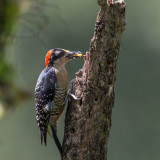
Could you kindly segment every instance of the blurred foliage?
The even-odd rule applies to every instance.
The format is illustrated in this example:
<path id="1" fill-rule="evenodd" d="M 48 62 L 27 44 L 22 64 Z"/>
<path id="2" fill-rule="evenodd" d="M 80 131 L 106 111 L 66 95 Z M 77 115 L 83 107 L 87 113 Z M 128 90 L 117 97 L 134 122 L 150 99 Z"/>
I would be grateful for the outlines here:
<path id="1" fill-rule="evenodd" d="M 11 85 L 14 74 L 14 72 L 13 68 L 6 63 L 5 58 L 3 54 L 1 54 L 0 57 L 0 86 L 7 85 Z"/>
<path id="2" fill-rule="evenodd" d="M 0 3 L 0 109 L 0 117 L 2 117 L 6 111 L 10 108 L 15 108 L 18 102 L 28 97 L 29 95 L 30 94 L 26 91 L 18 87 L 15 87 L 14 78 L 15 80 L 15 68 L 8 63 L 6 58 L 5 55 L 5 47 L 7 40 L 8 37 L 11 36 L 14 25 L 16 22 L 17 17 L 19 12 L 19 4 L 17 0 L 1 0 Z"/>
<path id="3" fill-rule="evenodd" d="M 4 44 L 7 37 L 11 34 L 16 18 L 17 17 L 19 8 L 18 9 L 18 4 L 17 0 L 1 0 L 0 3 L 0 48 L 2 49 L 4 48 Z M 1 58 L 3 58 L 2 56 Z"/>

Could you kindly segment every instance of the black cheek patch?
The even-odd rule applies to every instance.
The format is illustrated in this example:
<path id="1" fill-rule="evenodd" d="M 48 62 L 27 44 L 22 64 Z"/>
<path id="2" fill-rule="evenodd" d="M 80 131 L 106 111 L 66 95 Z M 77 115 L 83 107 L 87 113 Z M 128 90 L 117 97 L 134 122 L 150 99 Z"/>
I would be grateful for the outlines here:
<path id="1" fill-rule="evenodd" d="M 65 55 L 65 51 L 61 49 L 53 49 L 53 50 L 50 56 L 49 61 L 49 66 L 51 66 L 55 63 L 53 62 L 60 58 L 64 56 Z"/>
<path id="2" fill-rule="evenodd" d="M 59 58 L 63 57 L 65 55 L 65 51 L 61 49 L 57 49 L 55 52 L 56 57 Z"/>

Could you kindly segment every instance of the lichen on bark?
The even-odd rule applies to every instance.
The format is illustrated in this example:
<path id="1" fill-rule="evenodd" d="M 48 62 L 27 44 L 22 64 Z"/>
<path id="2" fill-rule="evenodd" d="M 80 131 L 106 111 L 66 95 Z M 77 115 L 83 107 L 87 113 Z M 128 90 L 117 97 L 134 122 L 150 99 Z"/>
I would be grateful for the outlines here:
<path id="1" fill-rule="evenodd" d="M 68 105 L 65 122 L 65 130 L 63 144 L 64 155 L 63 156 L 63 160 L 102 160 L 107 159 L 107 144 L 110 130 L 111 126 L 111 119 L 112 109 L 114 105 L 114 100 L 115 96 L 114 91 L 114 85 L 116 78 L 116 72 L 118 55 L 120 48 L 120 43 L 121 35 L 124 30 L 125 24 L 125 4 L 123 0 L 119 0 L 115 2 L 111 1 L 102 0 L 98 0 L 98 4 L 100 5 L 100 11 L 97 17 L 94 31 L 94 35 L 91 41 L 89 50 L 86 54 L 83 67 L 76 75 L 73 85 L 72 93 L 81 98 L 79 101 L 71 100 Z"/>

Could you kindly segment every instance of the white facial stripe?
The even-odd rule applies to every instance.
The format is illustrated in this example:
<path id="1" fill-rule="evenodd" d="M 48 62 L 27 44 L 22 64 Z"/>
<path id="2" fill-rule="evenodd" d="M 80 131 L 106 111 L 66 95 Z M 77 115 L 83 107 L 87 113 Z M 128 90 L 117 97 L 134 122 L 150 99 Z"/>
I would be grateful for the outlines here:
<path id="1" fill-rule="evenodd" d="M 64 50 L 66 54 L 69 54 L 71 52 L 68 50 Z"/>

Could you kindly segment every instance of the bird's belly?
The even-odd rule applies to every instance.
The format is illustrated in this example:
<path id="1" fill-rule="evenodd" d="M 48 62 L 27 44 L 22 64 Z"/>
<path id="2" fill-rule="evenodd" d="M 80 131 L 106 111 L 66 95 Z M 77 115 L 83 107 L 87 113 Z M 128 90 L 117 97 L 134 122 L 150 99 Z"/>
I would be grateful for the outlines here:
<path id="1" fill-rule="evenodd" d="M 63 88 L 56 87 L 55 91 L 54 100 L 55 106 L 53 110 L 51 112 L 50 119 L 55 120 L 53 121 L 57 121 L 58 120 L 60 116 L 63 111 L 64 107 L 64 102 L 67 94 L 67 90 L 65 89 L 61 89 Z"/>
<path id="2" fill-rule="evenodd" d="M 67 90 L 62 88 L 56 87 L 55 89 L 54 102 L 56 106 L 64 106 L 64 101 L 66 97 L 67 93 Z"/>

